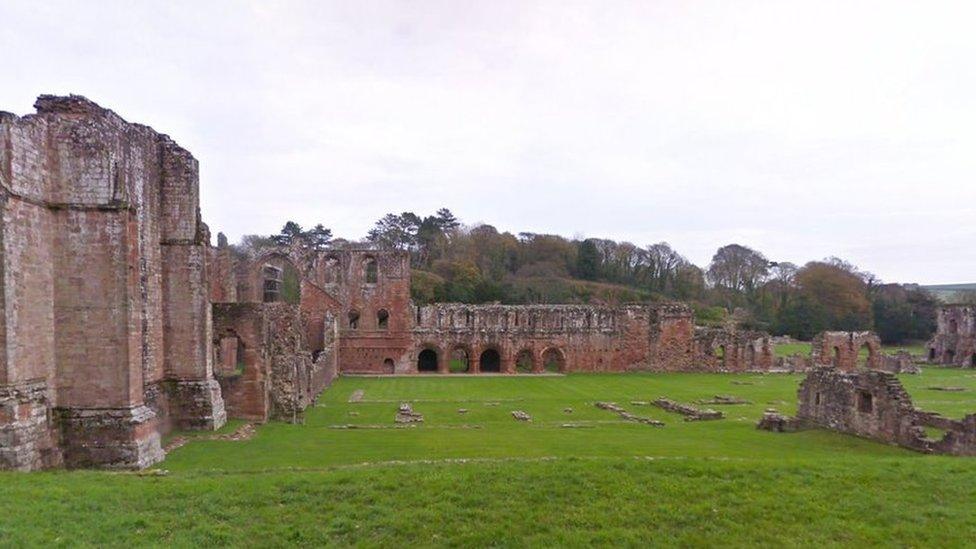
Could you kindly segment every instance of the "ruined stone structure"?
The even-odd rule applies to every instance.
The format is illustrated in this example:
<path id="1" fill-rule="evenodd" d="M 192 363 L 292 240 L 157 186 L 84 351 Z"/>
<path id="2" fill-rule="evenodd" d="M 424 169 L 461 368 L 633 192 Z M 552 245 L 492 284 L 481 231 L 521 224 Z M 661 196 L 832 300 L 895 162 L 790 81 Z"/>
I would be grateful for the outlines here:
<path id="1" fill-rule="evenodd" d="M 696 366 L 703 371 L 765 371 L 774 367 L 774 354 L 770 336 L 764 332 L 748 331 L 738 331 L 716 328 L 697 328 L 695 333 L 696 353 Z"/>
<path id="2" fill-rule="evenodd" d="M 274 419 L 296 422 L 302 418 L 304 411 L 337 374 L 336 303 L 327 293 L 303 275 L 287 253 L 273 252 L 254 258 L 234 258 L 224 238 L 218 238 L 218 247 L 211 250 L 213 262 L 219 269 L 211 281 L 210 294 L 213 301 L 213 332 L 215 373 L 221 387 L 228 412 L 233 417 L 259 421 Z"/>
<path id="3" fill-rule="evenodd" d="M 818 334 L 813 340 L 811 354 L 812 363 L 816 366 L 831 366 L 843 371 L 852 371 L 861 366 L 871 369 L 879 369 L 882 364 L 882 352 L 880 338 L 872 332 L 848 332 L 829 331 Z M 867 350 L 865 355 L 860 357 L 862 348 Z"/>
<path id="4" fill-rule="evenodd" d="M 417 307 L 410 301 L 410 267 L 407 253 L 344 245 L 328 250 L 289 248 L 250 258 L 233 249 L 220 234 L 214 248 L 199 212 L 198 166 L 191 154 L 149 127 L 133 124 L 79 96 L 39 97 L 36 114 L 22 117 L 0 112 L 0 285 L 0 469 L 34 469 L 64 465 L 70 467 L 142 468 L 163 459 L 160 436 L 172 429 L 217 429 L 228 416 L 262 422 L 271 418 L 296 421 L 337 373 L 512 373 L 588 371 L 719 371 L 768 370 L 772 363 L 770 339 L 761 333 L 695 329 L 691 308 L 679 303 L 618 306 L 537 305 L 523 306 L 441 304 Z"/>
<path id="5" fill-rule="evenodd" d="M 585 371 L 723 371 L 770 370 L 774 359 L 768 334 L 711 329 L 696 331 L 691 308 L 679 303 L 611 307 L 580 305 L 486 305 L 440 304 L 416 307 L 410 299 L 410 258 L 403 252 L 349 246 L 319 251 L 294 249 L 268 253 L 256 258 L 232 258 L 217 246 L 215 263 L 220 264 L 225 256 L 231 264 L 219 268 L 225 280 L 215 280 L 211 285 L 214 302 L 219 295 L 235 296 L 238 301 L 255 303 L 282 300 L 297 305 L 302 311 L 308 341 L 313 353 L 321 349 L 322 333 L 334 333 L 336 372 L 366 374 L 455 373 L 531 373 Z M 218 322 L 224 312 L 214 312 Z"/>
<path id="6" fill-rule="evenodd" d="M 895 375 L 885 372 L 873 370 L 846 372 L 833 368 L 818 368 L 809 374 L 799 388 L 799 408 L 796 420 L 802 426 L 820 427 L 894 444 L 922 452 L 961 455 L 976 455 L 976 413 L 959 420 L 952 420 L 935 413 L 918 410 Z M 939 432 L 940 436 L 930 437 L 925 428 Z"/>
<path id="7" fill-rule="evenodd" d="M 215 429 L 226 421 L 219 386 L 212 374 L 207 271 L 207 229 L 199 217 L 197 161 L 166 136 L 141 125 L 133 124 L 81 97 L 40 96 L 35 105 L 37 114 L 20 117 L 0 112 L 0 208 L 2 215 L 0 258 L 3 270 L 0 314 L 0 469 L 33 469 L 56 466 L 143 467 L 161 460 L 160 434 L 171 428 Z"/>
<path id="8" fill-rule="evenodd" d="M 976 367 L 976 306 L 956 305 L 942 307 L 939 311 L 937 317 L 937 332 L 927 344 L 929 362 L 941 364 L 972 368 Z"/>

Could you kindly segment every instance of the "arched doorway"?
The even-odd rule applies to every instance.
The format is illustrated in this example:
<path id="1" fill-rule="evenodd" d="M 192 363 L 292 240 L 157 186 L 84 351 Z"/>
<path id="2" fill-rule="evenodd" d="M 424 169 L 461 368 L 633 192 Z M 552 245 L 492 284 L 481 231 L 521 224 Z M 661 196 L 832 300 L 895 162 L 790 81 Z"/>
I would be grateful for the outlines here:
<path id="1" fill-rule="evenodd" d="M 395 362 L 390 358 L 386 358 L 383 363 L 383 369 L 384 373 L 391 374 L 395 372 Z M 435 362 L 436 360 L 436 353 L 435 355 Z"/>
<path id="2" fill-rule="evenodd" d="M 528 349 L 523 349 L 517 354 L 515 364 L 517 374 L 518 373 L 530 373 L 534 371 L 535 365 L 534 357 L 532 351 Z"/>
<path id="3" fill-rule="evenodd" d="M 565 358 L 561 350 L 554 348 L 549 348 L 544 351 L 542 356 L 543 366 L 546 372 L 556 373 L 565 371 Z"/>
<path id="4" fill-rule="evenodd" d="M 755 366 L 756 356 L 756 349 L 754 343 L 749 343 L 746 347 L 745 360 L 746 364 L 744 365 L 748 368 L 751 368 Z"/>
<path id="5" fill-rule="evenodd" d="M 855 361 L 857 366 L 861 368 L 869 368 L 873 363 L 874 351 L 869 344 L 865 343 L 859 347 Z"/>
<path id="6" fill-rule="evenodd" d="M 481 373 L 500 373 L 501 369 L 501 357 L 497 350 L 493 349 L 488 349 L 481 353 L 479 364 Z"/>
<path id="7" fill-rule="evenodd" d="M 449 363 L 449 373 L 468 373 L 470 370 L 470 356 L 467 350 L 463 347 L 456 347 L 451 353 Z"/>
<path id="8" fill-rule="evenodd" d="M 417 367 L 419 372 L 438 372 L 438 361 L 437 352 L 432 349 L 423 349 L 418 356 L 418 363 Z"/>
<path id="9" fill-rule="evenodd" d="M 717 356 L 721 362 L 723 368 L 727 366 L 727 351 L 725 345 L 720 345 L 717 350 Z"/>

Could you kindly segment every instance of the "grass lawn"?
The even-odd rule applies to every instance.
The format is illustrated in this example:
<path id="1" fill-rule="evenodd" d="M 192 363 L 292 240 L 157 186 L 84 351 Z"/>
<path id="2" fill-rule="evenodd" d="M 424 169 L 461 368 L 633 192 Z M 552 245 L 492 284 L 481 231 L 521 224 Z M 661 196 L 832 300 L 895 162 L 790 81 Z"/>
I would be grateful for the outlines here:
<path id="1" fill-rule="evenodd" d="M 341 377 L 323 396 L 302 425 L 268 423 L 249 441 L 194 440 L 171 453 L 156 475 L 86 472 L 0 473 L 0 545 L 283 545 L 592 545 L 969 545 L 976 536 L 976 460 L 923 455 L 822 430 L 780 435 L 756 430 L 755 423 L 767 406 L 793 413 L 799 375 L 622 374 L 542 377 L 466 376 L 373 378 Z M 957 417 L 976 409 L 976 378 L 971 370 L 927 369 L 921 375 L 902 377 L 919 406 Z M 718 394 L 734 395 L 752 401 L 749 405 L 715 406 L 726 412 L 726 420 L 685 423 L 680 416 L 637 403 L 663 396 L 689 403 Z M 599 400 L 614 401 L 632 413 L 665 421 L 664 428 L 632 423 L 593 405 Z M 416 427 L 394 427 L 393 416 L 400 401 L 410 401 L 426 422 Z M 927 387 L 953 385 L 968 389 L 961 392 L 940 392 Z M 525 410 L 533 421 L 514 421 L 512 410 Z M 364 390 L 362 402 L 347 402 L 355 390 Z"/>

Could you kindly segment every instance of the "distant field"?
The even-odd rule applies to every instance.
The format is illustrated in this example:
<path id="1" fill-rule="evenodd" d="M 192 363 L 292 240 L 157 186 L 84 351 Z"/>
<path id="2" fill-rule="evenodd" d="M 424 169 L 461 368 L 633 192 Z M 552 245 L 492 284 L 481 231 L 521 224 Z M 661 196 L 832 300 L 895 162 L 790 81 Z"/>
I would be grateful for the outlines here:
<path id="1" fill-rule="evenodd" d="M 967 283 L 965 284 L 957 284 L 935 285 L 923 286 L 932 293 L 940 300 L 947 303 L 958 302 L 964 293 L 976 291 L 976 283 Z"/>
<path id="2" fill-rule="evenodd" d="M 778 434 L 755 430 L 755 423 L 768 406 L 792 414 L 800 375 L 581 374 L 565 376 L 340 378 L 309 413 L 304 425 L 273 423 L 260 427 L 254 439 L 241 442 L 196 440 L 173 452 L 161 466 L 164 476 L 82 472 L 0 475 L 0 542 L 4 545 L 195 545 L 274 546 L 291 543 L 380 546 L 447 545 L 842 545 L 961 546 L 976 540 L 976 460 L 925 456 L 890 446 L 824 431 Z M 926 369 L 920 376 L 903 376 L 918 405 L 957 417 L 976 409 L 976 378 L 971 370 Z M 681 417 L 640 403 L 662 396 L 689 403 L 718 394 L 736 395 L 753 403 L 725 407 L 726 420 L 684 423 Z M 633 413 L 666 422 L 664 428 L 633 423 L 593 406 L 597 400 L 614 401 Z M 418 427 L 394 427 L 393 416 L 400 401 L 410 401 L 426 421 Z M 952 394 L 929 389 L 943 384 L 967 388 Z M 533 421 L 515 422 L 511 410 L 525 410 Z M 347 402 L 355 390 L 364 390 L 362 403 Z"/>

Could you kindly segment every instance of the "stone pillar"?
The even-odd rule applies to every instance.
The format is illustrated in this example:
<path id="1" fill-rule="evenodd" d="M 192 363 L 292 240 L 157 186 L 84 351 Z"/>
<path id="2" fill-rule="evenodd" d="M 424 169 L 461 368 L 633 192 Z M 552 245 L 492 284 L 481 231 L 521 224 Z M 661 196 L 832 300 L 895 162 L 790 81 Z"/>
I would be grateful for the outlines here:
<path id="1" fill-rule="evenodd" d="M 199 217 L 198 169 L 196 160 L 186 151 L 165 140 L 162 146 L 161 216 L 162 256 L 164 370 L 172 424 L 181 429 L 215 430 L 225 423 L 226 415 L 219 385 L 213 375 L 210 307 L 205 229 Z"/>

